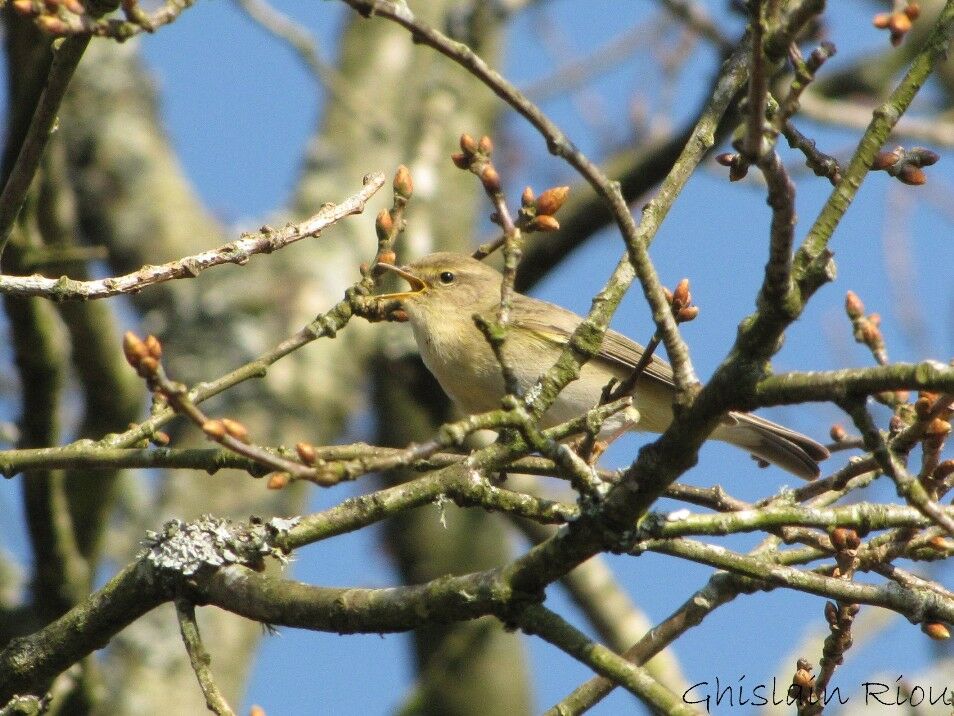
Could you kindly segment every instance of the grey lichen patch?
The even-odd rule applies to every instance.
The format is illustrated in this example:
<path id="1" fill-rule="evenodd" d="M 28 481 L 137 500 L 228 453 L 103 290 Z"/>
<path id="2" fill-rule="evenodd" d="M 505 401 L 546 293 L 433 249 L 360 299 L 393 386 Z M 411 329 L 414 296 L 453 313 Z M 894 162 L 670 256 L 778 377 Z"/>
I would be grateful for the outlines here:
<path id="1" fill-rule="evenodd" d="M 287 554 L 276 545 L 276 538 L 286 533 L 299 522 L 299 518 L 274 518 L 266 522 L 253 516 L 248 522 L 238 523 L 209 515 L 205 515 L 187 524 L 177 519 L 166 522 L 161 532 L 148 532 L 144 542 L 146 549 L 142 557 L 159 569 L 187 576 L 195 574 L 203 567 L 219 567 L 232 564 L 238 564 L 257 570 L 263 569 L 265 558 L 270 556 L 280 560 L 284 564 L 287 560 Z"/>

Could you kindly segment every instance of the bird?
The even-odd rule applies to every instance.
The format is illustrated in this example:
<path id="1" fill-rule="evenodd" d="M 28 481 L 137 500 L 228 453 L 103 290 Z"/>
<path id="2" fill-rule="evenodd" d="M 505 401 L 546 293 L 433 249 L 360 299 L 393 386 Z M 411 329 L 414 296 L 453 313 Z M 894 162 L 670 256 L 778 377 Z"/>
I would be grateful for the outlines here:
<path id="1" fill-rule="evenodd" d="M 452 401 L 467 415 L 499 408 L 506 392 L 502 369 L 488 341 L 474 321 L 475 313 L 493 319 L 500 305 L 503 275 L 491 266 L 472 257 L 450 252 L 432 253 L 404 266 L 378 262 L 375 269 L 396 274 L 408 283 L 409 290 L 378 295 L 376 299 L 398 301 L 411 327 L 423 362 Z M 559 305 L 513 292 L 503 354 L 523 395 L 556 360 L 583 318 Z M 809 437 L 751 413 L 728 412 L 709 437 L 733 445 L 751 453 L 757 460 L 771 463 L 805 480 L 819 476 L 819 462 L 830 456 L 826 448 Z M 645 348 L 615 330 L 607 330 L 598 353 L 583 366 L 579 378 L 566 386 L 540 420 L 545 428 L 573 419 L 596 406 L 611 378 L 621 382 L 630 377 Z M 671 366 L 654 355 L 640 376 L 631 397 L 639 418 L 621 429 L 662 433 L 670 426 L 675 388 Z"/>

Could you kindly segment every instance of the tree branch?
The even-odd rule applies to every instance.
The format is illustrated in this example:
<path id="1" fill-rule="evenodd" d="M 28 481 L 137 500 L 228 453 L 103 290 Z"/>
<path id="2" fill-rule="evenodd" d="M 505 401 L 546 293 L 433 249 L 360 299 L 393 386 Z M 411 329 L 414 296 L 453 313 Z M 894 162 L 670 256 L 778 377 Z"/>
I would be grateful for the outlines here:
<path id="1" fill-rule="evenodd" d="M 208 268 L 225 264 L 246 264 L 252 255 L 272 252 L 305 238 L 318 236 L 323 230 L 350 215 L 362 212 L 368 199 L 384 185 L 384 174 L 376 173 L 365 176 L 365 185 L 360 191 L 338 204 L 327 204 L 315 215 L 303 222 L 277 230 L 265 226 L 255 236 L 248 236 L 215 249 L 157 266 L 145 266 L 135 272 L 117 277 L 87 281 L 78 281 L 63 277 L 55 279 L 35 275 L 27 277 L 0 276 L 0 293 L 19 296 L 42 296 L 56 301 L 97 299 L 137 292 L 149 286 L 176 279 L 194 278 Z"/>

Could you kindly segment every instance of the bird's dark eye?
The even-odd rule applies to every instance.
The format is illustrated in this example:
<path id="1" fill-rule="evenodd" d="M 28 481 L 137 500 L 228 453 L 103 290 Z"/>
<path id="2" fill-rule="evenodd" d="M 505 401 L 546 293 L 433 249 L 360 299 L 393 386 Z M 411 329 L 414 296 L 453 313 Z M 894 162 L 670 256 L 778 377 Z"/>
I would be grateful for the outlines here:
<path id="1" fill-rule="evenodd" d="M 440 282 L 445 285 L 449 285 L 453 283 L 455 279 L 455 274 L 450 271 L 445 271 L 439 274 L 439 278 Z"/>

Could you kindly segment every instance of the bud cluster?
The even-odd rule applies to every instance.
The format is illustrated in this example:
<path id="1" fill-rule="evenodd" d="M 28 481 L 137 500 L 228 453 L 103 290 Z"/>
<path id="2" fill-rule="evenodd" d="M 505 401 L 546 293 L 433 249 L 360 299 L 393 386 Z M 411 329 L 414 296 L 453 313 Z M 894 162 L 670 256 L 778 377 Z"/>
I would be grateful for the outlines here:
<path id="1" fill-rule="evenodd" d="M 741 180 L 747 175 L 749 164 L 739 153 L 726 152 L 718 154 L 715 158 L 716 162 L 721 165 L 729 168 L 729 179 L 733 182 Z"/>
<path id="2" fill-rule="evenodd" d="M 947 406 L 938 411 L 934 407 L 941 398 L 941 394 L 925 391 L 920 391 L 914 405 L 914 412 L 918 419 L 925 422 L 924 433 L 924 449 L 938 455 L 941 452 L 948 436 L 952 432 L 951 419 L 954 414 L 954 405 Z M 954 468 L 944 465 L 953 462 L 949 460 L 937 466 L 932 477 L 937 482 L 943 482 L 950 472 L 954 472 Z M 941 471 L 944 475 L 938 475 Z"/>
<path id="3" fill-rule="evenodd" d="M 920 15 L 920 6 L 915 0 L 910 0 L 905 8 L 886 13 L 879 13 L 874 16 L 873 23 L 876 28 L 889 30 L 891 45 L 898 47 L 912 27 L 913 23 Z"/>
<path id="4" fill-rule="evenodd" d="M 876 312 L 866 316 L 864 305 L 859 297 L 852 291 L 848 291 L 846 295 L 845 306 L 846 313 L 851 321 L 853 328 L 853 334 L 856 342 L 866 345 L 872 353 L 879 364 L 884 365 L 888 362 L 885 344 L 880 328 L 881 317 Z"/>
<path id="5" fill-rule="evenodd" d="M 835 555 L 837 566 L 833 573 L 834 577 L 844 576 L 849 578 L 855 567 L 858 549 L 861 544 L 861 540 L 857 532 L 850 528 L 839 527 L 832 530 L 830 534 L 830 539 L 835 550 Z"/>
<path id="6" fill-rule="evenodd" d="M 150 32 L 155 31 L 155 22 L 139 5 L 139 0 L 122 0 L 106 8 L 101 0 L 92 1 L 86 0 L 11 0 L 10 5 L 14 11 L 23 16 L 31 18 L 41 31 L 54 36 L 86 35 L 107 36 L 123 40 L 135 33 L 136 26 Z M 100 14 L 114 10 L 118 3 L 128 23 L 117 22 L 100 19 Z"/>
<path id="7" fill-rule="evenodd" d="M 460 136 L 459 143 L 462 152 L 452 154 L 451 159 L 458 168 L 468 170 L 479 177 L 488 195 L 496 194 L 501 191 L 500 177 L 490 160 L 493 149 L 493 143 L 489 136 L 484 135 L 479 140 L 475 140 L 471 135 L 465 133 Z"/>
<path id="8" fill-rule="evenodd" d="M 663 286 L 663 291 L 670 306 L 677 323 L 689 322 L 695 319 L 698 315 L 700 310 L 698 306 L 692 305 L 692 297 L 689 288 L 690 284 L 688 278 L 683 278 L 677 285 L 675 290 L 671 291 L 667 288 Z"/>
<path id="9" fill-rule="evenodd" d="M 800 705 L 808 702 L 814 691 L 814 683 L 815 677 L 812 673 L 813 667 L 811 663 L 805 658 L 801 658 L 797 660 L 796 669 L 789 692 L 793 693 Z"/>
<path id="10" fill-rule="evenodd" d="M 520 223 L 527 232 L 551 232 L 559 230 L 560 225 L 554 215 L 564 204 L 569 192 L 569 186 L 562 186 L 552 187 L 544 191 L 539 197 L 535 197 L 533 190 L 528 186 L 524 190 L 521 196 Z"/>
<path id="11" fill-rule="evenodd" d="M 69 34 L 78 16 L 86 15 L 86 9 L 80 0 L 12 0 L 10 4 L 13 10 L 21 15 L 32 18 L 39 29 L 51 35 L 65 35 Z"/>
<path id="12" fill-rule="evenodd" d="M 127 331 L 124 335 L 122 346 L 126 360 L 130 364 L 140 377 L 147 379 L 153 379 L 158 373 L 162 352 L 161 342 L 153 335 L 149 335 L 144 341 L 131 331 Z"/>
<path id="13" fill-rule="evenodd" d="M 872 171 L 884 171 L 906 184 L 914 186 L 926 184 L 927 178 L 923 168 L 935 164 L 940 158 L 936 152 L 922 147 L 915 147 L 907 151 L 903 147 L 899 146 L 891 150 L 880 151 L 875 157 L 872 163 Z"/>
<path id="14" fill-rule="evenodd" d="M 554 232 L 560 230 L 560 225 L 554 214 L 564 205 L 570 189 L 567 185 L 548 188 L 537 197 L 531 187 L 526 187 L 521 195 L 521 205 L 516 220 L 512 220 L 502 193 L 501 179 L 491 160 L 494 145 L 489 137 L 484 136 L 477 140 L 467 133 L 461 135 L 459 142 L 461 151 L 451 155 L 451 159 L 458 168 L 468 170 L 479 178 L 486 193 L 494 204 L 495 210 L 489 218 L 504 229 L 506 235 L 513 237 L 515 230 L 527 232 Z M 503 245 L 503 238 L 481 245 L 473 254 L 474 258 L 482 259 Z"/>

